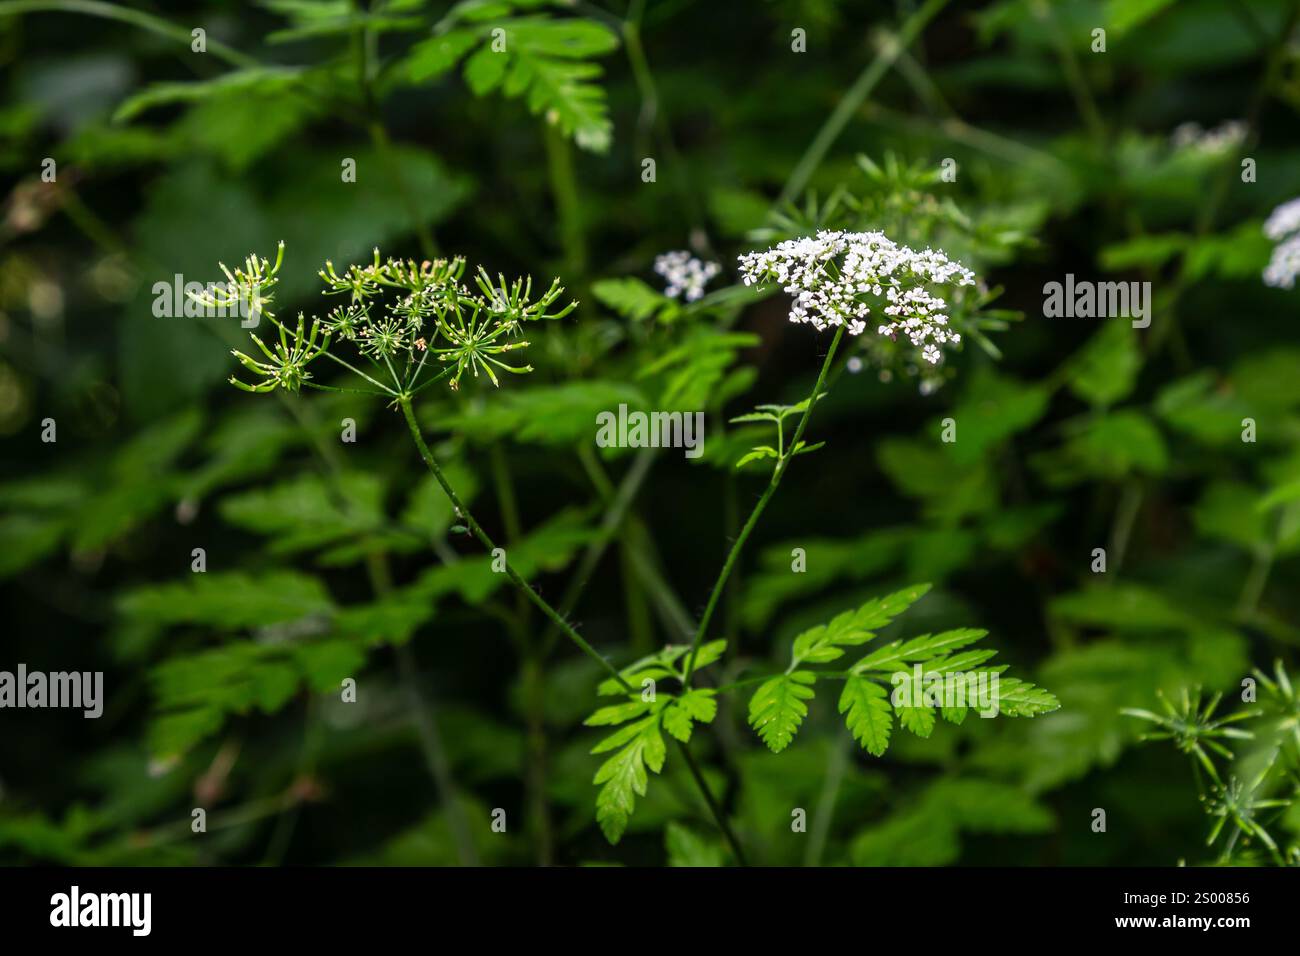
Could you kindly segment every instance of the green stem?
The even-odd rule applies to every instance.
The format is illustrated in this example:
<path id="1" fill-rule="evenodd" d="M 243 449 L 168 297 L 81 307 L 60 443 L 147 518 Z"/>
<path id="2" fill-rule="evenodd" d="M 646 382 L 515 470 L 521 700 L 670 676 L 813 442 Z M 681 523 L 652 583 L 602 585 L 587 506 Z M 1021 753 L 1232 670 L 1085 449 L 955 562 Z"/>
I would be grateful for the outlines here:
<path id="1" fill-rule="evenodd" d="M 1048 0 L 1039 0 L 1034 6 L 1034 14 L 1046 23 L 1070 91 L 1081 117 L 1100 148 L 1104 149 L 1107 139 L 1105 123 L 1085 79 L 1077 57 L 1067 37 L 1062 30 Z"/>
<path id="2" fill-rule="evenodd" d="M 813 140 L 786 182 L 777 204 L 782 205 L 791 201 L 801 192 L 853 115 L 871 93 L 902 51 L 909 47 L 924 28 L 946 5 L 949 0 L 928 0 L 904 24 L 896 37 L 891 39 L 846 92 Z"/>
<path id="3" fill-rule="evenodd" d="M 744 545 L 778 487 L 790 460 L 794 457 L 815 405 L 822 393 L 822 388 L 844 332 L 842 323 L 837 329 L 805 409 L 785 454 L 778 460 L 768 485 L 743 526 L 730 551 L 715 583 L 694 635 L 691 651 L 684 674 L 683 686 L 688 688 L 694 669 L 697 653 L 722 593 Z"/>
<path id="4" fill-rule="evenodd" d="M 437 242 L 427 222 L 421 219 L 418 206 L 403 174 L 392 148 L 392 144 L 382 120 L 374 86 L 376 38 L 372 30 L 367 27 L 355 32 L 355 55 L 357 63 L 357 76 L 365 118 L 364 124 L 372 142 L 394 183 L 410 216 L 412 229 L 416 234 L 425 258 L 434 258 L 437 253 Z"/>
<path id="5" fill-rule="evenodd" d="M 497 547 L 475 519 L 449 483 L 424 440 L 408 396 L 399 396 L 398 403 L 401 407 L 413 440 L 423 460 L 460 517 L 472 533 L 490 553 Z M 636 693 L 633 688 L 612 664 L 574 630 L 568 622 L 524 580 L 507 560 L 505 564 L 505 572 L 514 585 L 537 607 L 581 650 L 611 675 L 615 681 L 629 693 Z"/>
<path id="6" fill-rule="evenodd" d="M 96 0 L 11 0 L 11 2 L 0 2 L 0 16 L 40 12 L 65 12 L 116 20 L 182 43 L 188 46 L 194 41 L 190 29 L 175 24 L 147 12 Z M 242 68 L 259 68 L 263 65 L 256 59 L 213 39 L 206 39 L 206 50 L 229 64 Z"/>
<path id="7" fill-rule="evenodd" d="M 834 815 L 839 793 L 847 768 L 852 738 L 842 733 L 836 742 L 832 743 L 819 802 L 814 812 L 813 822 L 804 858 L 804 866 L 809 867 L 820 866 Z"/>
<path id="8" fill-rule="evenodd" d="M 548 125 L 544 135 L 550 181 L 555 204 L 566 272 L 578 276 L 586 275 L 586 255 L 582 220 L 572 154 L 568 141 L 557 127 Z"/>
<path id="9" fill-rule="evenodd" d="M 627 59 L 642 101 L 637 126 L 637 154 L 643 158 L 648 155 L 651 135 L 656 138 L 668 164 L 673 183 L 692 231 L 707 237 L 701 206 L 687 176 L 687 164 L 682 161 L 676 147 L 641 40 L 640 26 L 644 3 L 636 0 L 630 5 L 627 17 L 621 25 Z"/>
<path id="10" fill-rule="evenodd" d="M 1237 612 L 1238 619 L 1248 623 L 1256 614 L 1275 560 L 1277 544 L 1277 532 L 1271 529 L 1267 540 L 1255 549 L 1251 565 L 1238 599 Z M 1278 526 L 1283 523 L 1279 517 Z"/>
<path id="11" fill-rule="evenodd" d="M 1143 491 L 1141 483 L 1135 479 L 1130 479 L 1124 484 L 1116 511 L 1109 540 L 1110 554 L 1109 572 L 1113 575 L 1118 574 L 1124 562 L 1133 527 L 1141 505 Z"/>
<path id="12" fill-rule="evenodd" d="M 531 632 L 529 606 L 523 593 L 516 591 L 517 601 L 512 627 L 521 653 L 521 675 L 522 701 L 525 718 L 525 799 L 533 832 L 536 836 L 536 858 L 539 866 L 549 866 L 553 863 L 554 844 L 547 793 L 547 757 L 544 654 L 540 642 L 534 643 Z M 514 486 L 501 445 L 494 442 L 490 450 L 490 465 L 503 525 L 509 541 L 519 540 L 523 533 Z"/>
<path id="13" fill-rule="evenodd" d="M 715 799 L 699 767 L 685 742 L 678 740 L 679 746 L 695 783 L 704 798 L 709 810 L 728 843 L 738 864 L 743 867 L 748 866 L 743 850 L 720 806 Z"/>

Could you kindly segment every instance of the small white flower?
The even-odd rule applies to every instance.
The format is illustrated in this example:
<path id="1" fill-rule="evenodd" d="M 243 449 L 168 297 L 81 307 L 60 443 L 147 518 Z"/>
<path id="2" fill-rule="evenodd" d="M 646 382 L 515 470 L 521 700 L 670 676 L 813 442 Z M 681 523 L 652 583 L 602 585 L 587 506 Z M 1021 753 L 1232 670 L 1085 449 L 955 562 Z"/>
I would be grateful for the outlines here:
<path id="1" fill-rule="evenodd" d="M 873 306 L 862 298 L 868 294 L 882 300 L 880 311 L 884 320 L 873 324 L 878 335 L 896 339 L 902 334 L 931 366 L 941 361 L 941 345 L 960 342 L 960 336 L 948 327 L 947 302 L 926 286 L 975 285 L 975 274 L 939 250 L 917 251 L 893 242 L 881 232 L 820 231 L 813 237 L 788 240 L 771 249 L 740 256 L 741 275 L 746 285 L 777 282 L 793 297 L 788 318 L 793 322 L 812 324 L 817 330 L 843 325 L 852 336 L 865 333 Z"/>
<path id="2" fill-rule="evenodd" d="M 1274 241 L 1279 241 L 1291 234 L 1300 230 L 1300 198 L 1295 198 L 1275 208 L 1266 221 L 1263 230 L 1265 236 Z"/>
<path id="3" fill-rule="evenodd" d="M 1274 248 L 1270 261 L 1263 274 L 1263 282 L 1269 286 L 1290 289 L 1294 287 L 1300 274 L 1300 232 L 1297 232 Z"/>
<path id="4" fill-rule="evenodd" d="M 1275 208 L 1265 223 L 1263 231 L 1268 238 L 1277 242 L 1263 276 L 1264 283 L 1272 287 L 1292 289 L 1300 275 L 1300 198 L 1295 198 Z"/>
<path id="5" fill-rule="evenodd" d="M 1223 152 L 1235 147 L 1244 141 L 1247 130 L 1246 124 L 1239 120 L 1230 120 L 1213 129 L 1204 129 L 1196 122 L 1185 122 L 1176 127 L 1171 137 L 1171 144 L 1177 149 L 1192 149 L 1205 153 L 1216 153 Z"/>
<path id="6" fill-rule="evenodd" d="M 706 263 L 683 250 L 661 254 L 655 258 L 654 271 L 665 279 L 667 283 L 664 294 L 670 298 L 676 298 L 684 293 L 685 302 L 693 302 L 703 297 L 706 284 L 721 271 L 717 263 Z"/>

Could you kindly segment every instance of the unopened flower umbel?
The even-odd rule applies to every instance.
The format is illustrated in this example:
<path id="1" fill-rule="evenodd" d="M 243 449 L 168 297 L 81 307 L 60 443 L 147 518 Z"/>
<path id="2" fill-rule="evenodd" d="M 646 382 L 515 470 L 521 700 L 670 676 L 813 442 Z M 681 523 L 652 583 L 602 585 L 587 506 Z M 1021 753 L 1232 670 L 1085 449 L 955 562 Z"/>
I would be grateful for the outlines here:
<path id="1" fill-rule="evenodd" d="M 676 298 L 684 293 L 684 300 L 691 303 L 703 297 L 706 284 L 721 271 L 717 263 L 707 263 L 693 256 L 688 251 L 680 250 L 662 254 L 656 257 L 654 271 L 666 280 L 665 296 Z"/>
<path id="2" fill-rule="evenodd" d="M 894 242 L 880 232 L 819 231 L 814 237 L 788 240 L 771 249 L 740 256 L 741 273 L 746 285 L 776 282 L 794 297 L 789 314 L 790 321 L 811 324 L 817 329 L 845 325 L 849 334 L 860 335 L 866 330 L 874 304 L 884 320 L 877 325 L 877 333 L 895 340 L 901 333 L 930 365 L 940 362 L 942 345 L 961 342 L 961 335 L 949 328 L 946 300 L 927 288 L 934 285 L 975 285 L 975 274 L 939 250 L 917 251 Z"/>
<path id="3" fill-rule="evenodd" d="M 319 272 L 326 296 L 347 296 L 347 302 L 308 322 L 301 314 L 295 331 L 283 325 L 269 308 L 275 298 L 269 293 L 283 260 L 284 246 L 281 242 L 274 265 L 250 255 L 243 270 L 225 271 L 230 287 L 193 296 L 202 305 L 221 306 L 235 300 L 252 302 L 279 332 L 279 343 L 269 348 L 256 333 L 249 334 L 266 361 L 234 351 L 239 362 L 261 380 L 250 385 L 232 377 L 231 383 L 247 391 L 266 392 L 281 388 L 296 392 L 303 386 L 325 390 L 340 390 L 314 381 L 306 366 L 321 355 L 358 376 L 379 392 L 400 400 L 449 375 L 449 386 L 456 390 L 466 372 L 477 378 L 481 371 L 494 385 L 500 385 L 499 373 L 527 374 L 532 366 L 508 364 L 506 354 L 529 347 L 529 341 L 516 339 L 524 322 L 564 318 L 578 303 L 559 304 L 564 290 L 557 278 L 535 298 L 531 276 L 509 281 L 499 273 L 495 279 L 480 267 L 474 278 L 478 293 L 462 280 L 467 265 L 463 257 L 422 262 L 394 259 L 382 261 L 377 247 L 370 264 L 353 264 L 340 273 L 329 260 Z M 358 368 L 329 349 L 346 341 L 371 365 L 373 374 Z M 444 366 L 443 372 L 420 380 L 430 357 Z"/>

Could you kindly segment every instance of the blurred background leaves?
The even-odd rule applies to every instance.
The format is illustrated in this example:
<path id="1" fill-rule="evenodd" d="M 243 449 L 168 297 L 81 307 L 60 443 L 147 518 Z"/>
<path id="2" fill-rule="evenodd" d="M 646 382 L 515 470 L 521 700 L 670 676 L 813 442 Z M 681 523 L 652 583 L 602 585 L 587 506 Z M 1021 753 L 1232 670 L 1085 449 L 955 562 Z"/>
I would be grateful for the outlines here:
<path id="1" fill-rule="evenodd" d="M 1061 711 L 1030 721 L 965 721 L 922 741 L 900 734 L 882 761 L 854 752 L 827 701 L 815 702 L 798 742 L 777 757 L 760 748 L 726 698 L 704 771 L 754 861 L 775 864 L 1161 864 L 1212 859 L 1189 767 L 1172 748 L 1134 747 L 1141 727 L 1119 713 L 1191 684 L 1235 694 L 1253 666 L 1294 665 L 1300 634 L 1300 386 L 1296 293 L 1263 287 L 1265 216 L 1300 191 L 1300 66 L 1292 0 L 1020 0 L 944 5 L 910 48 L 891 46 L 920 3 L 810 0 L 777 3 L 267 0 L 264 4 L 121 4 L 0 2 L 0 167 L 7 179 L 0 237 L 0 584 L 6 617 L 0 668 L 106 670 L 105 716 L 6 710 L 0 718 L 0 860 L 70 863 L 625 863 L 714 865 L 732 862 L 681 765 L 654 782 L 617 850 L 603 842 L 591 816 L 592 735 L 580 727 L 599 674 L 550 642 L 463 534 L 383 404 L 334 393 L 253 400 L 223 385 L 244 332 L 228 320 L 154 316 L 155 284 L 218 279 L 216 264 L 288 245 L 278 298 L 285 309 L 317 310 L 315 269 L 385 255 L 464 254 L 496 271 L 561 276 L 582 307 L 534 336 L 535 375 L 497 391 L 427 392 L 420 414 L 457 486 L 552 601 L 587 579 L 574 611 L 587 637 L 621 664 L 684 635 L 761 480 L 731 465 L 766 434 L 727 420 L 757 404 L 805 397 L 826 343 L 785 320 L 784 299 L 736 286 L 734 254 L 818 228 L 881 229 L 900 242 L 940 246 L 1000 289 L 980 338 L 950 360 L 951 380 L 928 395 L 865 364 L 840 378 L 813 426 L 827 447 L 793 467 L 724 600 L 725 684 L 780 661 L 792 635 L 872 596 L 920 579 L 937 584 L 895 637 L 962 625 L 988 628 L 1003 657 L 1061 698 Z M 661 452 L 638 473 L 635 455 L 592 445 L 595 414 L 618 406 L 706 410 L 706 454 L 695 463 Z M 1042 285 L 1065 277 L 1152 282 L 1153 324 L 1043 318 Z M 827 119 L 879 57 L 893 57 L 790 204 L 775 203 Z M 703 301 L 688 305 L 662 296 L 653 256 L 683 247 L 724 266 Z M 633 504 L 611 533 L 601 523 L 627 481 Z M 1242 124 L 1225 142 L 1173 135 L 1193 121 L 1204 131 Z M 1274 836 L 1295 844 L 1300 816 L 1281 814 Z M 194 806 L 209 809 L 207 835 L 189 831 Z M 791 832 L 791 809 L 808 809 L 809 833 Z M 338 700 L 343 677 L 358 680 L 356 704 Z M 1091 832 L 1094 807 L 1109 809 L 1108 833 Z M 806 549 L 807 573 L 790 572 L 794 547 Z M 356 444 L 339 442 L 343 419 L 357 423 Z M 957 443 L 939 440 L 945 418 L 957 421 Z M 57 422 L 57 443 L 40 441 L 44 418 Z"/>

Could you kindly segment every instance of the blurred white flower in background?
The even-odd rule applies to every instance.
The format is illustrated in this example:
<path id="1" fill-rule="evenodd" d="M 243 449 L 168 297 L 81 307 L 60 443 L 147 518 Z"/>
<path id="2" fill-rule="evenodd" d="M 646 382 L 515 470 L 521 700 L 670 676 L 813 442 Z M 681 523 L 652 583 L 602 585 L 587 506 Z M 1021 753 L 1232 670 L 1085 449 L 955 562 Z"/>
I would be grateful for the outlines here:
<path id="1" fill-rule="evenodd" d="M 654 271 L 665 279 L 667 283 L 664 294 L 670 298 L 676 298 L 684 293 L 684 300 L 691 303 L 703 297 L 706 284 L 720 272 L 720 266 L 716 263 L 706 263 L 684 250 L 663 253 L 655 258 Z"/>
<path id="2" fill-rule="evenodd" d="M 1275 208 L 1265 223 L 1263 230 L 1266 237 L 1278 243 L 1263 274 L 1263 282 L 1269 286 L 1288 289 L 1293 288 L 1300 273 L 1300 198 L 1295 198 Z"/>

